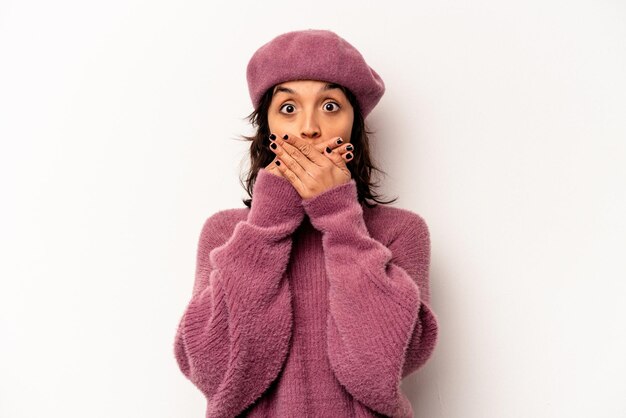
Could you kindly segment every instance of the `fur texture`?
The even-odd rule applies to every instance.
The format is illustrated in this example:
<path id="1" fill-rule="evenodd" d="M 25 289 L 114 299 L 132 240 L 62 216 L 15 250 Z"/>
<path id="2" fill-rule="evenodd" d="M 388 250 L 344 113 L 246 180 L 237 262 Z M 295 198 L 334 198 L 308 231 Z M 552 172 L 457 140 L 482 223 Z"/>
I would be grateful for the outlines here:
<path id="1" fill-rule="evenodd" d="M 330 189 L 311 199 L 302 200 L 288 180 L 260 169 L 254 188 L 252 208 L 221 210 L 207 219 L 200 235 L 192 296 L 179 323 L 175 338 L 174 353 L 181 371 L 207 398 L 207 418 L 244 416 L 255 417 L 288 417 L 305 416 L 328 417 L 413 417 L 411 404 L 399 388 L 401 379 L 423 366 L 433 353 L 438 337 L 438 320 L 430 306 L 429 276 L 430 242 L 428 227 L 420 216 L 408 210 L 379 205 L 372 209 L 358 203 L 355 180 Z"/>

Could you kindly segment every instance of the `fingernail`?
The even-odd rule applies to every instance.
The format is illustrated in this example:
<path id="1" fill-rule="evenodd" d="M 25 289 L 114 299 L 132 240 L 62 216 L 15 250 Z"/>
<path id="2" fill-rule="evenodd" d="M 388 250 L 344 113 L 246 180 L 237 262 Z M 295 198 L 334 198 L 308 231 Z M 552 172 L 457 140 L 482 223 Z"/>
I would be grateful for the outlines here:
<path id="1" fill-rule="evenodd" d="M 353 146 L 351 144 L 347 146 L 346 145 L 346 150 L 351 151 L 353 150 Z"/>
<path id="2" fill-rule="evenodd" d="M 276 139 L 276 135 L 272 133 L 269 137 L 270 140 L 274 141 Z"/>
<path id="3" fill-rule="evenodd" d="M 344 143 L 343 142 L 342 138 L 338 138 L 336 141 L 337 145 L 338 144 Z"/>
<path id="4" fill-rule="evenodd" d="M 275 144 L 274 142 L 270 144 L 270 147 L 273 149 L 277 149 L 277 147 L 276 142 Z"/>
<path id="5" fill-rule="evenodd" d="M 280 166 L 281 162 L 278 160 L 276 160 L 275 164 L 276 162 L 276 165 Z"/>
<path id="6" fill-rule="evenodd" d="M 288 139 L 288 135 L 286 133 L 283 137 L 284 140 L 287 140 Z"/>
<path id="7" fill-rule="evenodd" d="M 346 157 L 348 160 L 351 159 L 352 159 L 352 154 L 350 153 L 348 153 L 347 152 Z"/>
<path id="8" fill-rule="evenodd" d="M 326 147 L 326 151 L 327 153 L 331 153 L 332 150 L 328 147 Z"/>

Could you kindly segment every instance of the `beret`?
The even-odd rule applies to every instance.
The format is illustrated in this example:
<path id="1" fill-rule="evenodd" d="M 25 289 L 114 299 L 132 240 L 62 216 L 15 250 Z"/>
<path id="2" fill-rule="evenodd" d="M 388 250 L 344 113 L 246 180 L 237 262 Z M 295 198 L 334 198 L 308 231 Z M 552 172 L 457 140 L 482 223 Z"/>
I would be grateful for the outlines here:
<path id="1" fill-rule="evenodd" d="M 307 79 L 323 81 L 339 84 L 347 88 L 355 95 L 364 119 L 380 100 L 385 90 L 385 85 L 378 73 L 368 65 L 360 52 L 344 39 L 330 30 L 307 29 L 287 32 L 277 36 L 257 49 L 248 62 L 246 74 L 249 92 L 254 108 L 257 109 L 263 94 L 271 87 L 282 82 Z"/>

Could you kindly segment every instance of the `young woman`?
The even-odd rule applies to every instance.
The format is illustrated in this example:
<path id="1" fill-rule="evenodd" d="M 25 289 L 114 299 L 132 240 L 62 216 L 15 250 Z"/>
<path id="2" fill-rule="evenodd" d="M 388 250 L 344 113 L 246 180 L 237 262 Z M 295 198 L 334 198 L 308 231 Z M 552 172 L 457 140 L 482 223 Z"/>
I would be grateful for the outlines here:
<path id="1" fill-rule="evenodd" d="M 420 215 L 408 210 L 365 202 L 366 198 L 383 204 L 371 194 L 370 175 L 372 168 L 364 120 L 386 90 L 383 81 L 352 45 L 331 31 L 310 29 L 283 33 L 256 50 L 247 66 L 247 82 L 255 110 L 248 118 L 258 128 L 250 147 L 251 165 L 245 207 L 219 211 L 206 219 L 199 238 L 195 280 L 191 299 L 184 312 L 175 337 L 174 352 L 181 371 L 207 398 L 207 417 L 413 417 L 412 406 L 399 387 L 401 380 L 428 361 L 438 340 L 438 322 L 430 304 L 429 276 L 430 242 L 428 227 Z"/>

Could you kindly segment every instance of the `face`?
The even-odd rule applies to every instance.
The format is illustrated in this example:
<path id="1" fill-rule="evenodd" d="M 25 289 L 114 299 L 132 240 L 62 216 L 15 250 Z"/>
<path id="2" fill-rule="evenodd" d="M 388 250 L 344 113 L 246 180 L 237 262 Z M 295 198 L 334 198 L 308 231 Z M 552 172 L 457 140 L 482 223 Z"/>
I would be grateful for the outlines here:
<path id="1" fill-rule="evenodd" d="M 336 87 L 330 87 L 328 82 L 313 80 L 295 80 L 278 84 L 274 89 L 274 93 L 268 111 L 268 120 L 270 132 L 281 136 L 285 134 L 294 134 L 311 143 L 321 152 L 332 138 L 340 137 L 346 142 L 350 142 L 350 138 L 354 116 L 353 108 L 348 99 L 341 89 Z"/>

